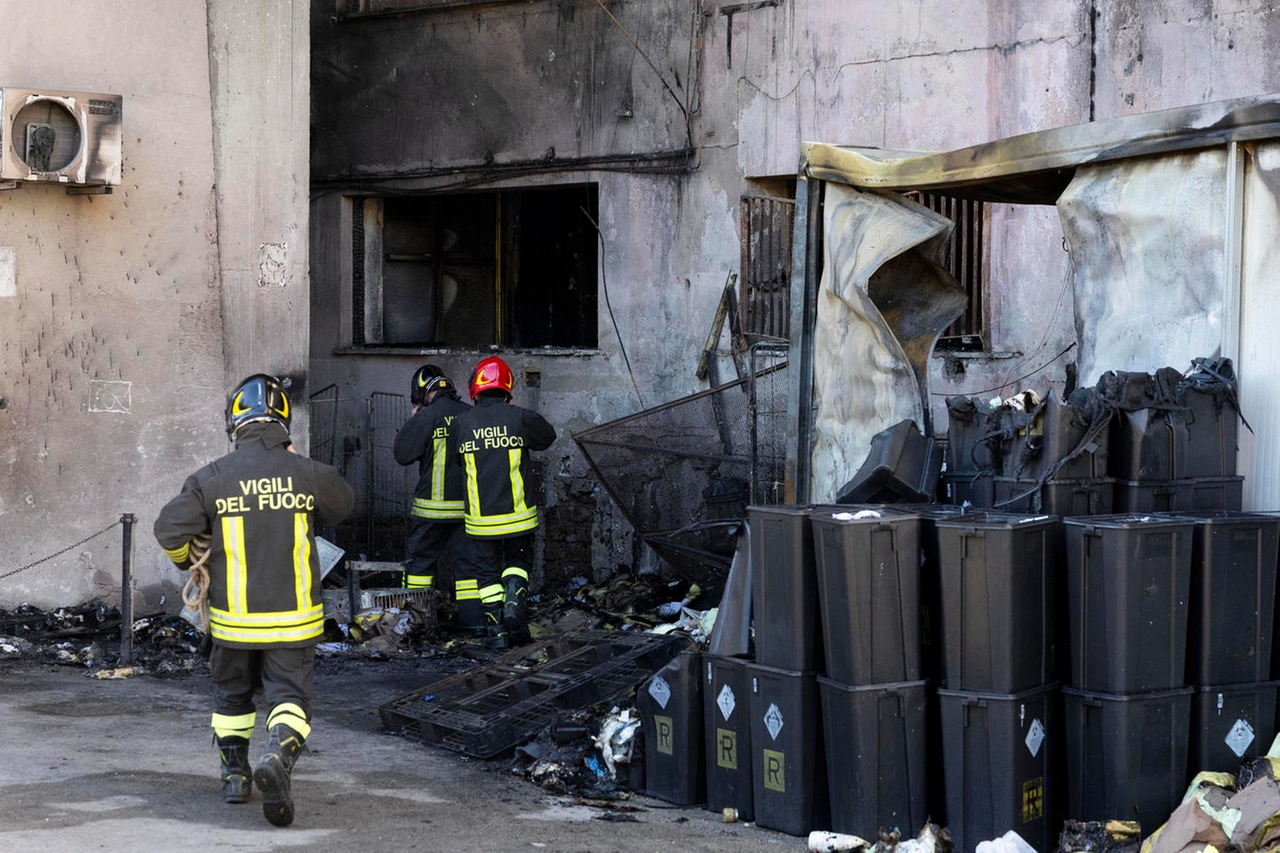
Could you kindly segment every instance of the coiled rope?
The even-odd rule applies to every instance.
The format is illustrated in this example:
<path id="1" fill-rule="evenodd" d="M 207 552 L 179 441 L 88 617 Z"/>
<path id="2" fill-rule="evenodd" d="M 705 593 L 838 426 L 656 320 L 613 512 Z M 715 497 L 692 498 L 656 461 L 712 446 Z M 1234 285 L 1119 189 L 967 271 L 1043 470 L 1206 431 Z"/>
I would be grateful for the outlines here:
<path id="1" fill-rule="evenodd" d="M 183 604 L 189 609 L 199 614 L 203 630 L 208 633 L 210 622 L 207 596 L 210 580 L 208 571 L 205 567 L 210 551 L 211 536 L 200 533 L 190 544 L 191 555 L 194 559 L 188 570 L 189 575 L 182 591 Z"/>

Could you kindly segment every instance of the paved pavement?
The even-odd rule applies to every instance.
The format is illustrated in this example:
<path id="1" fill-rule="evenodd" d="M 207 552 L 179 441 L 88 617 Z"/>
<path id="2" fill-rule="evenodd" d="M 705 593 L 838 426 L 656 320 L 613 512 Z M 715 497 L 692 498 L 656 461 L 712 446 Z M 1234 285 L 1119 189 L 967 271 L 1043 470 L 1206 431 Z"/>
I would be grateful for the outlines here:
<path id="1" fill-rule="evenodd" d="M 725 824 L 718 814 L 637 796 L 612 814 L 567 796 L 554 796 L 510 771 L 508 761 L 478 761 L 381 732 L 377 706 L 441 677 L 439 661 L 320 663 L 313 734 L 295 772 L 296 821 L 283 830 L 265 823 L 256 791 L 250 805 L 223 805 L 209 723 L 211 690 L 207 673 L 173 680 L 143 676 L 118 680 L 91 679 L 82 668 L 0 661 L 0 851 L 265 851 L 295 850 L 365 853 L 388 851 L 563 851 L 567 853 L 620 853 L 662 851 L 804 851 L 805 840 L 743 823 Z M 261 743 L 261 714 L 253 752 Z"/>

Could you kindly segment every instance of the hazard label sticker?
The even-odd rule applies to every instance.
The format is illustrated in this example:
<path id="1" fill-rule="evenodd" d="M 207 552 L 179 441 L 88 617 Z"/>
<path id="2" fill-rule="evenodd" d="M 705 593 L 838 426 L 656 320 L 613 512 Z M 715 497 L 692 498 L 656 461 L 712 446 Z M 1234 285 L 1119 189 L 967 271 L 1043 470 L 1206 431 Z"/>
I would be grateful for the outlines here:
<path id="1" fill-rule="evenodd" d="M 1255 731 L 1248 722 L 1239 718 L 1232 727 L 1224 740 L 1227 745 L 1238 757 L 1242 757 L 1255 738 Z"/>
<path id="2" fill-rule="evenodd" d="M 669 684 L 662 676 L 658 675 L 653 678 L 648 689 L 649 694 L 658 702 L 659 706 L 665 710 L 671 698 L 672 692 Z"/>
<path id="3" fill-rule="evenodd" d="M 717 698 L 716 703 L 720 710 L 725 721 L 729 720 L 736 706 L 736 701 L 734 693 L 729 685 L 725 683 Z"/>
<path id="4" fill-rule="evenodd" d="M 1039 719 L 1035 718 L 1029 728 L 1025 740 L 1025 744 L 1033 757 L 1037 756 L 1046 734 L 1045 728 Z"/>
<path id="5" fill-rule="evenodd" d="M 779 708 L 775 703 L 771 703 L 764 716 L 764 723 L 767 731 L 772 739 L 776 741 L 781 730 L 784 724 L 783 716 Z"/>

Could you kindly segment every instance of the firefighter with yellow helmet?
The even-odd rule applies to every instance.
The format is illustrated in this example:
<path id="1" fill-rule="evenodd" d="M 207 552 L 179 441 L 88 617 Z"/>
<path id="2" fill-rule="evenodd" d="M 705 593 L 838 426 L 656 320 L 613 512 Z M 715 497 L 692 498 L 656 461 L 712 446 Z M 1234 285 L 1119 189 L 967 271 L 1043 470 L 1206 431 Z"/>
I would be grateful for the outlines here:
<path id="1" fill-rule="evenodd" d="M 474 406 L 455 417 L 450 442 L 451 454 L 465 472 L 465 500 L 464 529 L 469 538 L 490 644 L 497 649 L 528 640 L 527 601 L 536 532 L 539 525 L 538 496 L 529 489 L 529 453 L 550 448 L 556 437 L 555 428 L 538 413 L 512 404 L 513 373 L 504 360 L 491 356 L 476 363 L 467 386 Z"/>
<path id="2" fill-rule="evenodd" d="M 310 732 L 315 647 L 324 632 L 319 561 L 315 544 L 316 527 L 340 523 L 353 509 L 353 491 L 335 468 L 294 453 L 290 437 L 291 405 L 283 384 L 275 376 L 256 374 L 245 379 L 228 397 L 225 427 L 235 449 L 187 477 L 179 494 L 162 508 L 154 524 L 154 535 L 169 558 L 182 570 L 194 563 L 193 542 L 208 536 L 208 599 L 212 645 L 209 663 L 215 690 L 215 706 L 211 722 L 222 760 L 223 801 L 230 803 L 247 803 L 254 783 L 262 794 L 264 815 L 273 825 L 286 826 L 294 820 L 290 774 Z M 266 701 L 268 741 L 255 769 L 250 767 L 249 743 L 256 724 L 255 690 L 261 687 Z"/>

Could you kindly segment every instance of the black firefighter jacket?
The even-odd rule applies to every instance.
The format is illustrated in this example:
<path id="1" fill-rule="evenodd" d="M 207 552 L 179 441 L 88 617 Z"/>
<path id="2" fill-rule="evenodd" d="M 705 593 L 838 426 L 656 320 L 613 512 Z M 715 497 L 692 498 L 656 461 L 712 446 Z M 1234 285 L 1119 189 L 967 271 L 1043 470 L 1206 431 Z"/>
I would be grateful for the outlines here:
<path id="1" fill-rule="evenodd" d="M 480 396 L 473 407 L 455 418 L 451 440 L 454 457 L 466 474 L 466 493 L 465 531 L 472 536 L 504 538 L 531 532 L 538 527 L 538 496 L 527 493 L 529 452 L 548 449 L 556 438 L 556 431 L 542 416 L 533 411 L 509 404 L 503 398 Z"/>
<path id="2" fill-rule="evenodd" d="M 353 508 L 353 491 L 335 468 L 289 451 L 289 433 L 276 422 L 242 426 L 233 451 L 188 476 L 180 493 L 163 507 L 153 526 L 156 539 L 173 562 L 185 570 L 193 563 L 190 543 L 201 532 L 212 536 L 207 567 L 210 578 L 208 594 L 211 639 L 224 646 L 255 649 L 312 646 L 323 633 L 323 609 L 315 527 L 340 523 Z"/>
<path id="3" fill-rule="evenodd" d="M 430 403 L 417 411 L 396 435 L 393 447 L 394 458 L 402 467 L 418 462 L 419 474 L 410 515 L 434 521 L 462 521 L 464 514 L 464 473 L 460 466 L 447 463 L 447 444 L 451 424 L 457 415 L 472 408 L 454 396 L 439 394 Z"/>

